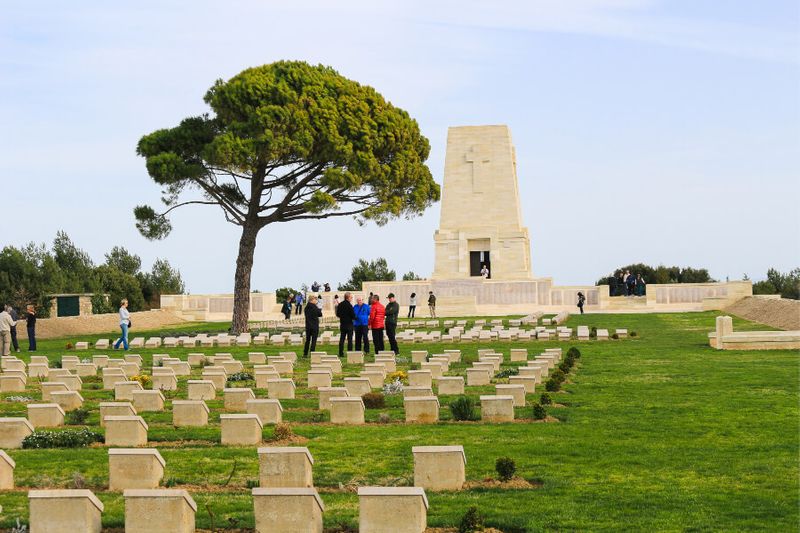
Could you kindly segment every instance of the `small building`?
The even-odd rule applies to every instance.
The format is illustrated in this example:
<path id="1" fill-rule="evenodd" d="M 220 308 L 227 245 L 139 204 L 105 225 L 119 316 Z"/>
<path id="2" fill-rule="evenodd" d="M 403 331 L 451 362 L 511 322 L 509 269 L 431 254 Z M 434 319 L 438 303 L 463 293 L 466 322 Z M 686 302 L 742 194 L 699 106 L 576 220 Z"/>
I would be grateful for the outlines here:
<path id="1" fill-rule="evenodd" d="M 50 317 L 84 316 L 93 314 L 92 307 L 92 298 L 96 295 L 91 293 L 85 293 L 81 294 L 55 294 L 49 295 L 51 302 Z M 108 295 L 104 294 L 103 296 L 107 301 Z"/>

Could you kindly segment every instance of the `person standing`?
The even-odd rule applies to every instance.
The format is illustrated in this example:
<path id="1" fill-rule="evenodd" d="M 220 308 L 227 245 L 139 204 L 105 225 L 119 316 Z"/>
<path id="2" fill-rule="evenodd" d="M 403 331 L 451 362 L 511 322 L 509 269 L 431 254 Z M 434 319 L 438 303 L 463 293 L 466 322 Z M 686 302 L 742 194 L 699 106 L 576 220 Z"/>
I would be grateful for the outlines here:
<path id="1" fill-rule="evenodd" d="M 128 299 L 122 299 L 120 303 L 119 316 L 121 332 L 121 336 L 113 347 L 116 351 L 122 342 L 125 351 L 129 349 L 128 338 L 128 330 L 130 326 L 130 314 L 127 308 L 128 306 Z"/>
<path id="2" fill-rule="evenodd" d="M 321 293 L 319 293 L 317 297 L 317 307 L 321 310 L 323 309 L 324 305 L 323 297 Z"/>
<path id="3" fill-rule="evenodd" d="M 304 357 L 308 357 L 309 351 L 315 351 L 316 347 L 316 343 L 319 333 L 319 319 L 322 315 L 322 310 L 316 306 L 316 297 L 312 295 L 309 300 L 308 305 L 305 306 L 304 314 L 305 318 L 305 330 L 306 336 L 303 353 Z"/>
<path id="4" fill-rule="evenodd" d="M 639 296 L 645 296 L 646 290 L 645 291 L 646 285 L 646 284 L 644 280 L 641 275 L 642 274 L 637 274 L 636 283 L 636 295 Z"/>
<path id="5" fill-rule="evenodd" d="M 340 324 L 339 357 L 344 357 L 344 347 L 345 339 L 347 339 L 347 350 L 352 352 L 353 346 L 353 333 L 355 314 L 353 307 L 351 303 L 352 296 L 350 292 L 344 293 L 344 300 L 337 305 L 335 309 L 335 314 L 340 319 Z"/>
<path id="6" fill-rule="evenodd" d="M 340 302 L 339 299 L 338 294 L 335 294 L 334 296 L 333 303 L 334 311 Z"/>
<path id="7" fill-rule="evenodd" d="M 27 307 L 25 316 L 26 320 L 26 327 L 28 339 L 29 346 L 28 351 L 36 351 L 36 339 L 35 334 L 36 318 L 35 309 L 33 305 L 28 305 Z"/>
<path id="8" fill-rule="evenodd" d="M 409 300 L 409 309 L 408 313 L 407 318 L 414 318 L 417 302 L 416 293 L 414 292 L 415 293 L 411 293 Z"/>
<path id="9" fill-rule="evenodd" d="M 14 323 L 9 312 L 10 306 L 4 305 L 2 310 L 0 313 L 0 355 L 5 356 L 10 355 L 11 339 L 11 328 L 14 324 Z"/>
<path id="10" fill-rule="evenodd" d="M 480 274 L 483 279 L 488 279 L 489 277 L 489 270 L 486 264 L 484 264 L 481 269 Z"/>
<path id="11" fill-rule="evenodd" d="M 436 297 L 432 291 L 429 291 L 428 305 L 431 318 L 436 318 L 435 308 L 436 306 Z"/>
<path id="12" fill-rule="evenodd" d="M 365 353 L 369 353 L 369 338 L 368 331 L 369 327 L 370 305 L 363 302 L 363 297 L 359 296 L 357 299 L 357 304 L 353 307 L 355 315 L 354 325 L 355 333 L 355 350 Z"/>
<path id="13" fill-rule="evenodd" d="M 320 288 L 320 286 L 318 282 L 316 281 L 314 281 L 311 286 L 311 291 L 314 292 L 319 292 Z"/>
<path id="14" fill-rule="evenodd" d="M 577 306 L 580 310 L 580 314 L 584 314 L 584 306 L 586 298 L 582 292 L 578 292 L 577 294 L 578 298 Z"/>
<path id="15" fill-rule="evenodd" d="M 285 320 L 290 320 L 292 313 L 292 299 L 291 295 L 288 295 L 282 306 L 281 311 L 285 318 Z"/>
<path id="16" fill-rule="evenodd" d="M 10 332 L 11 336 L 11 340 L 12 348 L 15 352 L 20 353 L 19 345 L 17 337 L 17 327 L 16 327 L 19 317 L 16 311 L 13 306 L 9 306 L 8 310 L 14 324 L 11 328 Z"/>
<path id="17" fill-rule="evenodd" d="M 376 354 L 384 350 L 384 343 L 383 336 L 385 325 L 385 307 L 380 302 L 379 295 L 375 294 L 371 305 L 369 322 L 369 326 L 372 331 L 373 343 Z"/>
<path id="18" fill-rule="evenodd" d="M 299 315 L 302 313 L 303 307 L 304 297 L 302 293 L 298 292 L 295 296 L 295 314 Z"/>
<path id="19" fill-rule="evenodd" d="M 626 274 L 626 280 L 627 296 L 633 296 L 635 291 L 636 281 L 635 277 L 629 272 L 631 271 L 626 271 L 625 276 Z"/>
<path id="20" fill-rule="evenodd" d="M 400 309 L 399 304 L 396 302 L 394 293 L 389 293 L 388 296 L 389 303 L 385 307 L 385 327 L 386 335 L 389 341 L 390 349 L 397 355 L 399 355 L 399 348 L 396 341 L 396 332 L 398 317 Z"/>

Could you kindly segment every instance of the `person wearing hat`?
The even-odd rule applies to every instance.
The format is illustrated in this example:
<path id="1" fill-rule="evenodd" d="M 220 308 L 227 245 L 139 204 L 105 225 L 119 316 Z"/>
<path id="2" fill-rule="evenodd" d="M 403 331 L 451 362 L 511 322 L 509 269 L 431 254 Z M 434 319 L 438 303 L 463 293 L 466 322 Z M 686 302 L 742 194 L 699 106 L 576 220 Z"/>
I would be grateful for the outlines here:
<path id="1" fill-rule="evenodd" d="M 397 322 L 400 309 L 393 293 L 389 293 L 388 296 L 389 303 L 385 307 L 385 327 L 386 335 L 389 341 L 390 349 L 397 355 L 399 355 L 399 349 L 396 340 L 396 334 Z"/>

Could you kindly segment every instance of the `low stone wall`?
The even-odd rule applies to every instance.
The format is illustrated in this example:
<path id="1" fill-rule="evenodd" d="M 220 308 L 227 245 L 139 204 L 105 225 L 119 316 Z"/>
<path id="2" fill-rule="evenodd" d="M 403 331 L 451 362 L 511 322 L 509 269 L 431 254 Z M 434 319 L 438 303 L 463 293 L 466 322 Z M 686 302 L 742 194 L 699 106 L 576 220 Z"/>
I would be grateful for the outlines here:
<path id="1" fill-rule="evenodd" d="M 110 313 L 81 316 L 38 319 L 36 325 L 36 339 L 44 339 L 108 333 L 119 333 L 119 313 Z M 153 310 L 149 311 L 131 313 L 131 319 L 133 326 L 131 332 L 162 328 L 166 326 L 185 323 L 186 320 L 164 310 Z M 28 339 L 24 319 L 17 324 L 18 339 Z"/>

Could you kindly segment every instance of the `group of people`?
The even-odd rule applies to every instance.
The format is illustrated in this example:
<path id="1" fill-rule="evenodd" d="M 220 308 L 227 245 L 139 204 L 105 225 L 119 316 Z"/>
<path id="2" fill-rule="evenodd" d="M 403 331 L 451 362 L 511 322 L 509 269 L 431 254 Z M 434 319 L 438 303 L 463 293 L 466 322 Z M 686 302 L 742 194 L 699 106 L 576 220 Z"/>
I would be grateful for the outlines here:
<path id="1" fill-rule="evenodd" d="M 616 294 L 622 296 L 644 296 L 646 292 L 646 283 L 640 274 L 633 275 L 628 269 L 619 273 Z"/>
<path id="2" fill-rule="evenodd" d="M 16 310 L 10 305 L 3 305 L 0 315 L 0 355 L 5 356 L 10 355 L 12 347 L 15 352 L 20 352 L 20 349 L 17 337 L 17 323 L 20 319 Z M 36 351 L 36 338 L 35 334 L 36 322 L 36 315 L 34 305 L 28 305 L 24 314 L 24 318 L 26 322 L 26 330 L 28 338 L 28 351 Z"/>
<path id="3" fill-rule="evenodd" d="M 348 351 L 353 351 L 353 339 L 355 335 L 355 350 L 370 353 L 369 332 L 371 332 L 373 346 L 376 354 L 385 349 L 384 332 L 389 341 L 390 348 L 395 354 L 399 354 L 399 348 L 396 339 L 397 322 L 400 308 L 393 293 L 388 294 L 388 302 L 384 307 L 379 295 L 372 294 L 366 303 L 361 295 L 357 297 L 355 306 L 352 303 L 353 295 L 349 292 L 345 292 L 342 301 L 335 306 L 335 313 L 340 323 L 339 356 L 343 358 L 346 346 Z M 316 350 L 316 344 L 319 333 L 319 320 L 322 316 L 322 308 L 317 305 L 318 296 L 311 295 L 304 311 L 306 336 L 304 347 L 304 356 L 308 356 L 309 352 Z"/>

